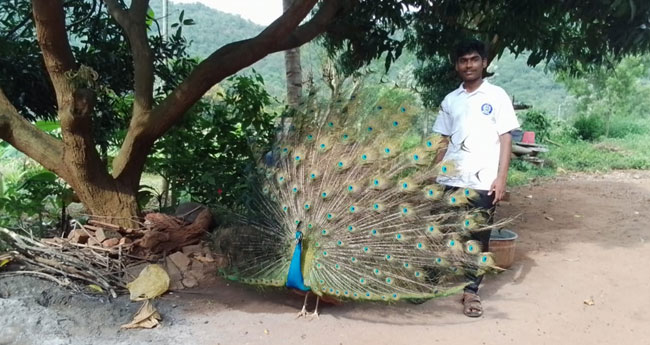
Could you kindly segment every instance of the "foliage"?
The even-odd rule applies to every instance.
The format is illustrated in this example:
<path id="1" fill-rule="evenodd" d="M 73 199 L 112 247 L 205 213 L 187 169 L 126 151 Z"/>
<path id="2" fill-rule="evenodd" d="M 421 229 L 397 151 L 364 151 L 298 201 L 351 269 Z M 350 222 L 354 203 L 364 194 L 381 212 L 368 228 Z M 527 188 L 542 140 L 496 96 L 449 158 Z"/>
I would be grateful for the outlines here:
<path id="1" fill-rule="evenodd" d="M 183 121 L 157 142 L 153 153 L 148 160 L 148 169 L 164 177 L 169 181 L 176 200 L 180 197 L 210 205 L 219 204 L 232 206 L 239 202 L 247 187 L 243 179 L 251 164 L 260 158 L 268 147 L 274 131 L 273 122 L 274 116 L 266 111 L 271 101 L 269 94 L 265 91 L 262 77 L 258 73 L 251 76 L 236 76 L 229 79 L 225 91 L 219 91 L 214 99 L 205 99 L 196 104 L 186 116 Z"/>
<path id="2" fill-rule="evenodd" d="M 353 11 L 340 18 L 326 36 L 325 44 L 330 52 L 343 51 L 340 61 L 345 71 L 351 72 L 372 60 L 384 56 L 387 68 L 400 55 L 405 47 L 415 51 L 419 59 L 425 62 L 417 76 L 422 87 L 429 88 L 427 95 L 434 102 L 444 95 L 434 90 L 441 82 L 440 78 L 451 63 L 450 55 L 459 41 L 465 38 L 474 37 L 490 43 L 488 60 L 500 56 L 506 49 L 517 55 L 528 51 L 528 65 L 536 65 L 543 61 L 553 61 L 558 68 L 572 69 L 576 62 L 599 65 L 611 58 L 616 60 L 628 53 L 644 52 L 650 50 L 649 21 L 650 3 L 646 1 L 622 1 L 604 2 L 599 0 L 558 2 L 549 2 L 512 0 L 498 2 L 450 0 L 433 2 L 420 0 L 397 1 L 393 0 L 375 0 L 371 1 L 360 1 Z"/>
<path id="3" fill-rule="evenodd" d="M 61 209 L 72 202 L 74 195 L 71 189 L 53 173 L 44 169 L 4 142 L 0 142 L 0 161 L 2 165 L 0 172 L 0 226 L 11 228 L 36 228 L 40 232 L 32 235 L 41 236 L 49 225 L 58 225 Z M 60 127 L 57 122 L 37 122 L 39 128 L 53 135 L 57 135 Z"/>
<path id="4" fill-rule="evenodd" d="M 526 131 L 531 131 L 535 132 L 536 138 L 537 141 L 542 142 L 549 138 L 550 133 L 552 125 L 552 121 L 550 117 L 543 112 L 533 110 L 527 112 L 523 114 L 523 121 L 521 125 L 521 128 Z"/>
<path id="5" fill-rule="evenodd" d="M 628 56 L 613 66 L 603 66 L 596 68 L 590 68 L 578 65 L 579 74 L 559 73 L 557 78 L 566 85 L 568 90 L 576 99 L 576 109 L 577 115 L 574 125 L 582 139 L 592 141 L 603 135 L 609 137 L 620 137 L 625 135 L 625 129 L 615 124 L 624 118 L 628 124 L 636 119 L 648 118 L 650 106 L 650 87 L 646 79 L 650 74 L 650 58 L 646 56 Z M 633 131 L 633 126 L 623 126 Z"/>
<path id="6" fill-rule="evenodd" d="M 130 118 L 130 101 L 125 105 L 119 103 L 132 97 L 133 73 L 133 62 L 128 42 L 116 22 L 103 7 L 103 1 L 72 0 L 64 3 L 68 23 L 67 28 L 73 53 L 79 65 L 88 66 L 98 73 L 99 77 L 95 86 L 97 97 L 96 111 L 93 120 L 93 136 L 105 161 L 109 147 L 119 145 Z M 0 44 L 3 48 L 3 54 L 0 54 L 0 86 L 22 115 L 30 120 L 39 119 L 55 119 L 57 108 L 52 87 L 43 65 L 41 53 L 36 40 L 35 29 L 32 19 L 30 2 L 13 0 L 0 2 Z M 197 63 L 186 54 L 187 41 L 180 34 L 185 24 L 177 27 L 175 33 L 164 41 L 160 35 L 151 35 L 149 41 L 154 53 L 154 70 L 161 80 L 156 91 L 159 96 L 173 88 L 189 71 L 189 67 Z M 185 74 L 179 72 L 179 64 L 184 66 Z M 115 113 L 116 108 L 122 107 L 124 111 Z"/>

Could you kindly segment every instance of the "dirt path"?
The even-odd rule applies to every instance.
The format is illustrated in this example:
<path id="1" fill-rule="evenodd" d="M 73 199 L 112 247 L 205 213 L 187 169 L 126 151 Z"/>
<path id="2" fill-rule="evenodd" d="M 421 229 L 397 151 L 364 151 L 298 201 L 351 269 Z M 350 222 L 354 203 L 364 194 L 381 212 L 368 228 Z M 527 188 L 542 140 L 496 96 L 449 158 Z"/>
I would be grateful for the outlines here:
<path id="1" fill-rule="evenodd" d="M 323 306 L 319 320 L 294 319 L 303 299 L 286 292 L 259 291 L 217 280 L 210 286 L 188 292 L 167 295 L 156 303 L 165 319 L 163 326 L 155 330 L 119 331 L 119 325 L 128 321 L 137 306 L 122 298 L 110 303 L 80 296 L 72 297 L 42 281 L 0 279 L 0 344 L 311 344 L 447 344 L 451 343 L 496 344 L 650 344 L 650 243 L 650 172 L 619 172 L 601 176 L 578 175 L 513 190 L 510 200 L 499 209 L 500 216 L 521 215 L 514 228 L 519 234 L 516 262 L 509 271 L 489 278 L 481 291 L 486 314 L 480 319 L 472 319 L 462 316 L 457 296 L 431 301 L 421 305 L 402 303 L 390 305 L 351 303 L 340 306 Z"/>

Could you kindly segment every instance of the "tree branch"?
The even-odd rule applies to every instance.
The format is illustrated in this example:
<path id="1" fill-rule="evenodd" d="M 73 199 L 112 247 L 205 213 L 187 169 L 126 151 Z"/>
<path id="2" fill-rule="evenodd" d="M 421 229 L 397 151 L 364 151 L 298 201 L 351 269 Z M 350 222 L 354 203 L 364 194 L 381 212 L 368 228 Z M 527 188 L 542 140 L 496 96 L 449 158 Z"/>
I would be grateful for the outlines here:
<path id="1" fill-rule="evenodd" d="M 42 131 L 23 118 L 7 98 L 1 88 L 0 91 L 0 139 L 4 140 L 46 168 L 60 176 L 66 173 L 62 163 L 63 151 L 62 145 L 60 141 Z"/>
<path id="2" fill-rule="evenodd" d="M 133 0 L 130 9 L 127 11 L 123 9 L 117 0 L 104 0 L 111 15 L 124 30 L 129 41 L 133 57 L 134 71 L 134 88 L 135 96 L 133 114 L 132 119 L 137 122 L 142 120 L 141 117 L 148 117 L 153 105 L 153 84 L 154 78 L 153 53 L 148 43 L 146 21 L 146 13 L 148 8 L 149 0 Z"/>
<path id="3" fill-rule="evenodd" d="M 65 73 L 76 68 L 75 60 L 70 47 L 65 27 L 65 16 L 62 0 L 32 0 L 33 13 L 38 42 L 40 46 L 48 73 L 54 86 L 59 108 L 63 108 L 65 103 L 70 102 L 71 94 L 72 91 L 66 78 Z"/>
<path id="4" fill-rule="evenodd" d="M 133 119 L 123 145 L 113 164 L 113 175 L 118 177 L 124 174 L 141 169 L 154 141 L 161 136 L 182 117 L 187 110 L 194 104 L 214 85 L 229 76 L 261 59 L 271 53 L 297 47 L 311 40 L 324 31 L 343 7 L 346 0 L 323 0 L 322 5 L 312 19 L 303 25 L 298 26 L 316 4 L 317 0 L 296 0 L 289 9 L 256 37 L 228 44 L 217 50 L 197 66 L 193 72 L 162 102 L 154 109 L 149 119 Z"/>

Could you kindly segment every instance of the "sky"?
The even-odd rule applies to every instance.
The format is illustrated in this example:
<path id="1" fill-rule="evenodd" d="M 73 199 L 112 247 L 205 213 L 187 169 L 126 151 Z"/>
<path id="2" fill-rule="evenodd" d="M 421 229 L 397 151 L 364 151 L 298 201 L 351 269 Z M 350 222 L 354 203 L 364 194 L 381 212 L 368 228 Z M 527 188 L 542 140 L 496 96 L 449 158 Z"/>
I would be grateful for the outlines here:
<path id="1" fill-rule="evenodd" d="M 170 2 L 177 3 L 201 3 L 207 6 L 227 13 L 236 14 L 257 24 L 264 25 L 268 25 L 274 20 L 282 14 L 282 0 L 170 0 Z"/>

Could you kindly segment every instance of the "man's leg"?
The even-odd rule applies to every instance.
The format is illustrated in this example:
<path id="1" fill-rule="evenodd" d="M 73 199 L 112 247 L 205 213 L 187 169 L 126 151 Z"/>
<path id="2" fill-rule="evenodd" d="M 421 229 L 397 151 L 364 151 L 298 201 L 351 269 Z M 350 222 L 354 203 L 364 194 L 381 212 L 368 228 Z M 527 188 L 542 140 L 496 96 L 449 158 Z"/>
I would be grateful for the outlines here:
<path id="1" fill-rule="evenodd" d="M 463 298 L 464 307 L 464 312 L 467 316 L 474 317 L 482 315 L 482 309 L 478 295 L 479 286 L 483 277 L 482 273 L 480 275 L 474 270 L 467 270 L 466 277 L 469 283 L 465 288 Z M 494 199 L 494 195 L 487 195 L 488 191 L 478 191 L 479 197 L 472 202 L 472 207 L 479 208 L 486 220 L 488 224 L 492 224 L 494 215 L 495 207 L 492 203 Z M 481 249 L 484 253 L 489 250 L 489 242 L 491 230 L 471 232 L 470 239 L 478 241 L 481 245 Z"/>

